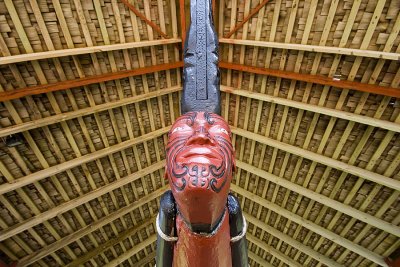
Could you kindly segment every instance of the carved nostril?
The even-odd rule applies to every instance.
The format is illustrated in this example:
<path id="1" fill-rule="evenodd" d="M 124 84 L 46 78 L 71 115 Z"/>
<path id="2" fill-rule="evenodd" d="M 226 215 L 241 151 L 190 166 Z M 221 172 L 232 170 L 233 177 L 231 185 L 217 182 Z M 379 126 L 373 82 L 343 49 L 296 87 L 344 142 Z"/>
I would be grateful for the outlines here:
<path id="1" fill-rule="evenodd" d="M 198 133 L 196 134 L 190 138 L 189 139 L 186 144 L 187 145 L 191 145 L 195 144 L 200 145 L 212 145 L 214 144 L 212 140 L 206 135 L 203 133 Z"/>

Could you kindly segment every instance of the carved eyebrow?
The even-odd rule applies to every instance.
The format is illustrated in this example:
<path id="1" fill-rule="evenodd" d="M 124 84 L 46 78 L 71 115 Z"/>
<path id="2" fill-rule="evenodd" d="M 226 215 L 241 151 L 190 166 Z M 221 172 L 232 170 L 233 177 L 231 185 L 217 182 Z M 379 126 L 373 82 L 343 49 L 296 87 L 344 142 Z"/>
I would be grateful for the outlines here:
<path id="1" fill-rule="evenodd" d="M 212 125 L 215 123 L 215 120 L 210 120 L 213 119 L 219 119 L 215 117 L 210 113 L 208 112 L 204 112 L 204 117 L 209 124 Z"/>

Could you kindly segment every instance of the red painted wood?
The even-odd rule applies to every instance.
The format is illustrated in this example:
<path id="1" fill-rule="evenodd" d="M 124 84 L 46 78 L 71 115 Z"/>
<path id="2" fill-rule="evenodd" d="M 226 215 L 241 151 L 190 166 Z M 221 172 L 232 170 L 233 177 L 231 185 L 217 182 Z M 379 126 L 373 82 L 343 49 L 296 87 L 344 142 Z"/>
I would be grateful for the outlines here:
<path id="1" fill-rule="evenodd" d="M 166 175 L 168 179 L 177 205 L 178 211 L 176 224 L 178 240 L 175 245 L 173 263 L 173 267 L 232 267 L 231 256 L 229 218 L 227 211 L 227 199 L 233 172 L 235 168 L 234 153 L 231 141 L 231 132 L 228 124 L 223 118 L 216 114 L 204 112 L 188 112 L 177 119 L 169 132 L 169 139 L 166 154 Z M 195 225 L 206 225 L 214 230 L 211 236 L 203 236 L 192 231 Z M 190 224 L 191 228 L 187 227 L 186 223 Z"/>
<path id="2" fill-rule="evenodd" d="M 283 78 L 307 82 L 324 85 L 327 85 L 340 88 L 356 90 L 375 94 L 388 96 L 400 98 L 400 89 L 397 88 L 380 86 L 372 84 L 367 84 L 358 82 L 343 80 L 336 80 L 332 78 L 320 75 L 303 74 L 299 73 L 266 68 L 244 65 L 232 63 L 224 62 L 220 62 L 219 65 L 222 68 L 253 73 L 257 74 L 266 75 Z"/>
<path id="3" fill-rule="evenodd" d="M 190 231 L 190 230 L 183 221 L 181 216 L 177 215 L 177 226 L 179 239 L 175 245 L 173 264 L 174 267 L 232 267 L 231 256 L 229 221 L 229 216 L 227 211 L 225 211 L 225 216 L 221 226 L 215 235 L 208 237 L 201 236 Z"/>
<path id="4" fill-rule="evenodd" d="M 100 75 L 90 76 L 83 78 L 65 81 L 49 84 L 35 86 L 3 92 L 0 92 L 0 101 L 6 101 L 20 98 L 26 96 L 46 93 L 55 91 L 66 90 L 72 88 L 77 87 L 103 82 L 134 76 L 142 75 L 159 71 L 167 70 L 182 67 L 184 62 L 181 61 L 177 62 L 157 65 L 130 70 L 121 71 L 113 73 L 108 73 Z"/>

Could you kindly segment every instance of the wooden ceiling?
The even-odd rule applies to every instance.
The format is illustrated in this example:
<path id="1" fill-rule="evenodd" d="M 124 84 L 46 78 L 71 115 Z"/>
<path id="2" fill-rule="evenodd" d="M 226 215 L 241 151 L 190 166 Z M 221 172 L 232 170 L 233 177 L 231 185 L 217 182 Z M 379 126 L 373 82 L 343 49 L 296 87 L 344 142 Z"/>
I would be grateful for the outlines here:
<path id="1" fill-rule="evenodd" d="M 6 264 L 17 262 L 17 266 L 154 266 L 155 244 L 155 221 L 159 197 L 168 187 L 164 175 L 166 133 L 179 114 L 182 62 L 182 41 L 188 21 L 188 0 L 165 0 L 0 0 L 0 182 L 0 260 Z M 220 0 L 214 2 L 215 25 L 220 38 L 222 113 L 232 127 L 238 167 L 231 188 L 239 197 L 249 226 L 248 235 L 250 266 L 388 266 L 388 257 L 400 246 L 400 2 L 396 0 Z"/>

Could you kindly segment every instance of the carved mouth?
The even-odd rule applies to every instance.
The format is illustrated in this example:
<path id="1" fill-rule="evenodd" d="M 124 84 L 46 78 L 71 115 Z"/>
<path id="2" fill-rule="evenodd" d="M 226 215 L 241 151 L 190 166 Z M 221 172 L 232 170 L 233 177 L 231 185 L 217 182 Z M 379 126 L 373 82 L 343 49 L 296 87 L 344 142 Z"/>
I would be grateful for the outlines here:
<path id="1" fill-rule="evenodd" d="M 189 147 L 180 153 L 179 157 L 184 158 L 182 159 L 187 159 L 195 157 L 205 157 L 211 159 L 215 159 L 222 160 L 222 156 L 216 150 L 203 146 L 191 146 L 193 147 Z"/>

